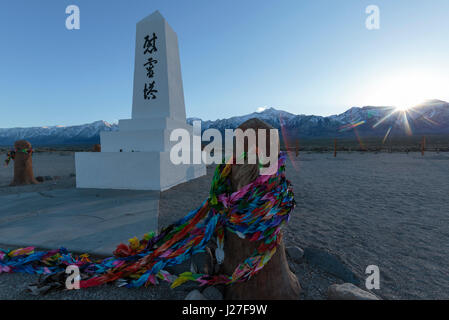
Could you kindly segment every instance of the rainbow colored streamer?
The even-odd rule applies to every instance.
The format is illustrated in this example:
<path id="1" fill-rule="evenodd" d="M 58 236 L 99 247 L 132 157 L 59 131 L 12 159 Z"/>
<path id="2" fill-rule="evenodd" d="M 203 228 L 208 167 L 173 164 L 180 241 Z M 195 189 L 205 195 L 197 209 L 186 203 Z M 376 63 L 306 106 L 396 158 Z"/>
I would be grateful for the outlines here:
<path id="1" fill-rule="evenodd" d="M 20 152 L 21 153 L 32 154 L 33 150 L 31 149 L 14 149 L 16 150 L 12 150 L 7 153 L 7 157 L 5 160 L 5 166 L 8 166 L 11 160 L 14 160 L 15 158 L 16 153 Z"/>
<path id="2" fill-rule="evenodd" d="M 212 181 L 209 198 L 197 209 L 192 211 L 175 223 L 165 228 L 157 235 L 153 232 L 144 235 L 143 239 L 131 238 L 128 245 L 122 244 L 118 245 L 112 256 L 101 260 L 91 261 L 88 254 L 77 256 L 69 252 L 65 248 L 44 252 L 35 251 L 33 247 L 9 250 L 0 249 L 0 273 L 24 272 L 34 274 L 53 274 L 63 271 L 70 265 L 78 266 L 85 279 L 80 281 L 80 288 L 92 287 L 115 281 L 127 287 L 136 287 L 154 285 L 160 280 L 169 282 L 173 288 L 189 281 L 195 281 L 201 285 L 230 284 L 247 280 L 262 269 L 274 254 L 281 240 L 281 227 L 289 221 L 291 211 L 295 206 L 294 197 L 290 182 L 285 178 L 285 169 L 286 153 L 280 153 L 277 172 L 271 176 L 261 175 L 253 182 L 235 192 L 231 192 L 230 175 L 232 162 L 219 165 L 216 170 Z M 218 262 L 222 262 L 224 257 L 224 241 L 225 229 L 251 241 L 260 241 L 259 245 L 250 257 L 237 266 L 232 275 L 213 275 L 185 272 L 177 276 L 165 271 L 166 267 L 180 264 L 195 254 L 204 251 L 206 244 L 216 235 L 218 248 L 215 252 Z"/>

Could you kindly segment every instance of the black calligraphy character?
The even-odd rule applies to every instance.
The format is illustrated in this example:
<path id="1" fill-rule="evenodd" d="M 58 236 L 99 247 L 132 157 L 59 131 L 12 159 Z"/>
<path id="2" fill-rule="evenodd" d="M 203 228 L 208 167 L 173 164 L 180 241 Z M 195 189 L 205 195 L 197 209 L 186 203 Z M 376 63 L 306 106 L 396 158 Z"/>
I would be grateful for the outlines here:
<path id="1" fill-rule="evenodd" d="M 147 77 L 149 78 L 153 78 L 154 74 L 154 63 L 155 65 L 158 61 L 150 57 L 146 63 L 143 65 L 146 66 L 147 73 Z"/>
<path id="2" fill-rule="evenodd" d="M 154 89 L 155 81 L 152 81 L 150 84 L 149 82 L 147 87 L 147 83 L 145 83 L 144 92 L 144 99 L 156 99 L 156 97 L 154 93 L 156 93 L 159 91 Z"/>
<path id="3" fill-rule="evenodd" d="M 145 40 L 143 48 L 145 49 L 144 54 L 150 53 L 151 54 L 157 51 L 156 45 L 156 41 L 157 37 L 155 33 L 153 33 L 153 35 L 151 39 L 149 37 L 149 35 L 148 35 L 144 38 Z"/>

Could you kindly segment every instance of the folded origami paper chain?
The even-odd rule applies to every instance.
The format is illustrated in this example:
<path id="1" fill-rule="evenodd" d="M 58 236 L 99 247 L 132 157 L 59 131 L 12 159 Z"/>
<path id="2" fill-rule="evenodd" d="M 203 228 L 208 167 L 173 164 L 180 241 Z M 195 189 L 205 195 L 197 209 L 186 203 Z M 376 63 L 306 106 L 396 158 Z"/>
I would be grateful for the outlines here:
<path id="1" fill-rule="evenodd" d="M 33 149 L 29 148 L 31 149 L 18 149 L 12 150 L 7 153 L 7 157 L 5 161 L 5 164 L 7 167 L 10 161 L 15 159 L 16 152 L 17 153 L 21 153 L 32 154 L 33 150 Z"/>
<path id="2" fill-rule="evenodd" d="M 119 280 L 121 285 L 133 287 L 158 283 L 158 279 L 170 282 L 173 288 L 187 281 L 196 281 L 201 285 L 230 284 L 247 280 L 262 269 L 275 253 L 281 239 L 281 227 L 288 222 L 291 210 L 295 207 L 294 197 L 290 182 L 285 178 L 285 168 L 286 154 L 280 153 L 277 172 L 272 175 L 260 175 L 256 180 L 237 191 L 232 193 L 230 180 L 231 162 L 219 165 L 216 170 L 212 182 L 209 198 L 197 209 L 192 211 L 180 220 L 165 228 L 157 235 L 153 232 L 144 235 L 143 239 L 131 238 L 128 245 L 119 244 L 112 257 L 92 262 L 87 254 L 77 256 L 69 252 L 64 248 L 47 252 L 35 251 L 33 247 L 23 248 L 11 251 L 0 249 L 0 272 L 22 272 L 40 274 L 53 274 L 63 271 L 70 265 L 78 266 L 83 276 L 79 287 L 85 288 Z M 215 251 L 218 263 L 224 260 L 224 239 L 225 229 L 251 241 L 260 241 L 259 245 L 252 255 L 240 264 L 231 275 L 213 275 L 185 272 L 177 276 L 165 271 L 166 267 L 180 264 L 195 254 L 204 251 L 205 247 L 212 237 L 216 237 L 218 247 Z"/>

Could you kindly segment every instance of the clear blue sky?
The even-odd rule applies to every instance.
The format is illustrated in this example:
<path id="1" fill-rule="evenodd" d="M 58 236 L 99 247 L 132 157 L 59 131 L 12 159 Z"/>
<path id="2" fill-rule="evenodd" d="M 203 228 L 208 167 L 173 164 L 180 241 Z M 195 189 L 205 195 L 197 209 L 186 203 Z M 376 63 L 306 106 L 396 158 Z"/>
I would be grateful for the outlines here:
<path id="1" fill-rule="evenodd" d="M 252 112 L 263 106 L 280 108 L 293 113 L 324 115 L 340 113 L 352 106 L 389 103 L 389 99 L 398 100 L 409 92 L 415 99 L 428 98 L 449 99 L 448 75 L 449 71 L 449 1 L 349 0 L 345 1 L 295 0 L 140 0 L 120 1 L 80 0 L 12 1 L 0 0 L 0 127 L 82 124 L 102 119 L 109 121 L 130 118 L 131 113 L 135 30 L 136 22 L 158 9 L 178 34 L 187 114 L 213 120 Z M 65 7 L 71 4 L 79 5 L 81 13 L 81 29 L 69 31 L 65 26 Z M 380 30 L 365 29 L 365 8 L 372 3 L 380 7 Z"/>

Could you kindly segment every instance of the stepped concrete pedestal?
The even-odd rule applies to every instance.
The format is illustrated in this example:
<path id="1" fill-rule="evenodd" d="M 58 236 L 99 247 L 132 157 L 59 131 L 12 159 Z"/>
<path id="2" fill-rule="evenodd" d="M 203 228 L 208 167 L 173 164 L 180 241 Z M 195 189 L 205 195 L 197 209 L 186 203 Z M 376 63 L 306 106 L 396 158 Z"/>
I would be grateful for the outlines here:
<path id="1" fill-rule="evenodd" d="M 178 184 L 197 178 L 206 174 L 206 169 L 204 165 L 187 165 L 183 164 L 175 165 L 171 163 L 169 152 L 136 152 L 132 153 L 126 152 L 102 152 L 98 153 L 89 152 L 83 153 L 77 153 L 75 157 L 77 177 L 77 188 L 123 189 L 136 190 L 157 190 L 164 191 Z"/>
<path id="2" fill-rule="evenodd" d="M 207 174 L 205 164 L 174 164 L 170 158 L 170 150 L 178 141 L 170 141 L 170 135 L 174 129 L 184 129 L 189 133 L 191 146 L 193 146 L 193 128 L 186 123 L 186 116 L 177 36 L 160 13 L 157 11 L 137 23 L 132 119 L 119 120 L 119 132 L 104 132 L 100 133 L 101 147 L 101 153 L 75 153 L 76 183 L 78 188 L 99 188 L 145 190 L 166 190 L 178 184 Z M 190 149 L 190 158 L 192 163 L 194 148 Z"/>

